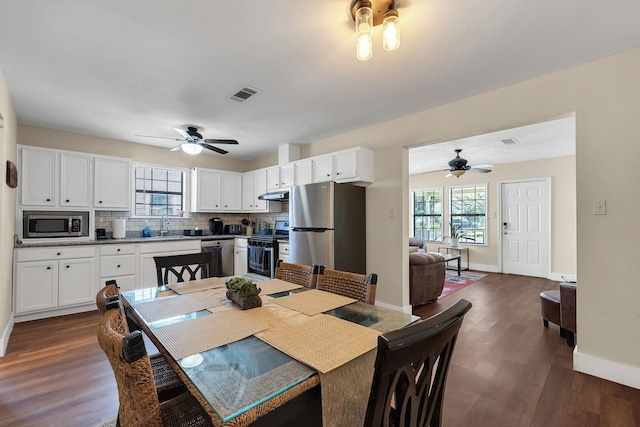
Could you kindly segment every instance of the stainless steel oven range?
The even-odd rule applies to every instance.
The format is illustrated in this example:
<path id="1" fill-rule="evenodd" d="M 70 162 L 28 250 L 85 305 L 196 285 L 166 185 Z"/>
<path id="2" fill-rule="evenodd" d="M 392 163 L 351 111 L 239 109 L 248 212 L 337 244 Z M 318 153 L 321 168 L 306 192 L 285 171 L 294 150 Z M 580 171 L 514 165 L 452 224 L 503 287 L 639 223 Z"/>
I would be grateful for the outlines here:
<path id="1" fill-rule="evenodd" d="M 248 239 L 247 246 L 248 272 L 265 276 L 272 278 L 275 277 L 275 266 L 278 255 L 278 242 L 288 242 L 289 234 L 289 225 L 288 221 L 275 221 L 274 234 L 253 236 Z"/>

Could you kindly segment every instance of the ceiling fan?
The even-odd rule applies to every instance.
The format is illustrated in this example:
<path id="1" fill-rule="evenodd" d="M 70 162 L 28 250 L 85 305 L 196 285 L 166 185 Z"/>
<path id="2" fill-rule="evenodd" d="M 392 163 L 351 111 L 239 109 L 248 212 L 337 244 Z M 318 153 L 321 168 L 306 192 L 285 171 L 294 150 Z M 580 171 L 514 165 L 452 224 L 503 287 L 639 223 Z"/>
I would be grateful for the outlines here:
<path id="1" fill-rule="evenodd" d="M 237 145 L 239 141 L 226 139 L 203 139 L 203 137 L 198 131 L 196 127 L 187 127 L 186 131 L 182 129 L 173 127 L 183 138 L 172 138 L 143 135 L 136 135 L 136 136 L 153 138 L 168 139 L 184 142 L 172 148 L 171 151 L 177 151 L 182 150 L 190 154 L 199 154 L 205 148 L 221 154 L 226 154 L 229 152 L 209 144 L 232 144 Z"/>
<path id="2" fill-rule="evenodd" d="M 491 172 L 491 170 L 486 168 L 494 167 L 494 165 L 489 163 L 469 166 L 467 164 L 468 161 L 465 159 L 460 157 L 460 153 L 463 149 L 455 149 L 456 157 L 448 162 L 449 169 L 443 169 L 450 172 L 447 177 L 451 176 L 455 176 L 458 178 L 462 175 L 468 171 L 472 172 L 487 173 Z"/>

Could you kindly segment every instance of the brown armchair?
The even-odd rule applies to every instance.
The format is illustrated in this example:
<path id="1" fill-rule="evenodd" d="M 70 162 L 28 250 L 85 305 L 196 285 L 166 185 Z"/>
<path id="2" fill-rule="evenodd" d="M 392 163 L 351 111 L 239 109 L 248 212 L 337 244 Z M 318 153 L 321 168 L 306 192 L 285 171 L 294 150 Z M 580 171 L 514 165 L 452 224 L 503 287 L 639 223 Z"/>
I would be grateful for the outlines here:
<path id="1" fill-rule="evenodd" d="M 560 321 L 567 344 L 572 347 L 575 345 L 575 336 L 577 332 L 576 321 L 576 292 L 577 288 L 576 283 L 566 282 L 568 283 L 560 283 Z"/>
<path id="2" fill-rule="evenodd" d="M 434 253 L 410 253 L 409 259 L 410 304 L 413 306 L 421 305 L 430 302 L 436 301 L 441 294 L 444 287 L 446 265 L 444 259 L 440 254 Z"/>

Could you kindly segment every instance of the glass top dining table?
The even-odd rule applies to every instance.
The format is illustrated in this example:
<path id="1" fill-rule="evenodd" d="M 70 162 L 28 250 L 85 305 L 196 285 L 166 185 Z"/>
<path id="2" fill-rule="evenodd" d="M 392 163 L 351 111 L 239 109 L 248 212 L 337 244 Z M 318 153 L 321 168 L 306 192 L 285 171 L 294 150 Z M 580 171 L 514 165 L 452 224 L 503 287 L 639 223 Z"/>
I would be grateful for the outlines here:
<path id="1" fill-rule="evenodd" d="M 154 334 L 154 329 L 207 316 L 216 316 L 215 312 L 202 310 L 149 322 L 136 310 L 136 305 L 167 298 L 179 298 L 179 294 L 167 288 L 154 287 L 121 292 L 125 310 L 146 333 L 164 356 L 172 359 L 180 370 L 179 374 L 190 381 L 197 391 L 224 424 L 265 402 L 317 376 L 316 370 L 296 360 L 259 339 L 252 336 L 176 360 L 165 350 L 162 342 Z M 355 302 L 323 313 L 367 327 L 383 333 L 398 329 L 417 321 L 420 317 L 360 302 Z M 274 298 L 286 296 L 293 292 L 304 292 L 306 287 L 298 290 L 268 295 Z M 233 325 L 220 324 L 219 328 L 232 328 Z"/>

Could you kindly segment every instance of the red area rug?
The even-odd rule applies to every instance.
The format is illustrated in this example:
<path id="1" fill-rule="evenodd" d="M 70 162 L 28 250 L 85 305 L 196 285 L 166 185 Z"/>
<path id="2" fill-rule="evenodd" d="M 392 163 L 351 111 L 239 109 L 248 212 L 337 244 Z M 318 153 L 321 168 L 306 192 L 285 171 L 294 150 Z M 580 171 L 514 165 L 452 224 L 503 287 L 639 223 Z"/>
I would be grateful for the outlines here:
<path id="1" fill-rule="evenodd" d="M 438 299 L 442 298 L 458 291 L 483 278 L 488 275 L 482 273 L 468 272 L 463 271 L 460 276 L 457 275 L 457 271 L 448 270 L 446 271 L 445 284 L 442 293 Z"/>

